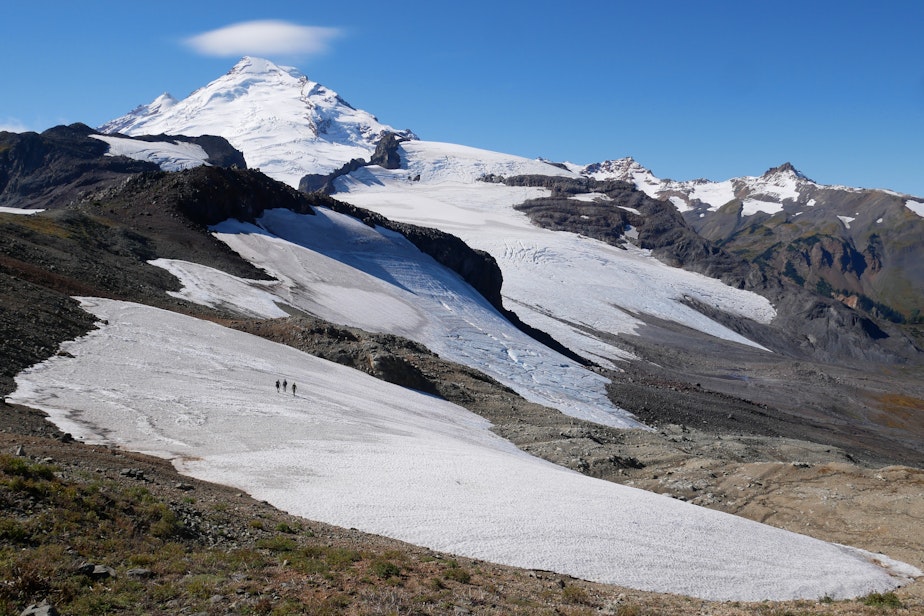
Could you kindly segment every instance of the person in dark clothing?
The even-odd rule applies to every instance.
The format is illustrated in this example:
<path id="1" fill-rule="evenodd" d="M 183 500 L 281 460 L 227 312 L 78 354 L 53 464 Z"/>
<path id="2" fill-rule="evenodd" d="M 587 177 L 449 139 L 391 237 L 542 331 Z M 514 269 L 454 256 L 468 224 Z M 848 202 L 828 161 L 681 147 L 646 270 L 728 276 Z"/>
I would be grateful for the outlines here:
<path id="1" fill-rule="evenodd" d="M 278 393 L 280 389 L 280 381 L 277 379 L 275 383 L 275 385 L 277 392 Z"/>
<path id="2" fill-rule="evenodd" d="M 287 390 L 287 381 L 284 379 L 282 384 L 283 388 L 283 392 L 286 392 Z"/>
<path id="3" fill-rule="evenodd" d="M 296 385 L 293 381 L 292 385 L 292 389 L 293 397 L 296 393 Z"/>

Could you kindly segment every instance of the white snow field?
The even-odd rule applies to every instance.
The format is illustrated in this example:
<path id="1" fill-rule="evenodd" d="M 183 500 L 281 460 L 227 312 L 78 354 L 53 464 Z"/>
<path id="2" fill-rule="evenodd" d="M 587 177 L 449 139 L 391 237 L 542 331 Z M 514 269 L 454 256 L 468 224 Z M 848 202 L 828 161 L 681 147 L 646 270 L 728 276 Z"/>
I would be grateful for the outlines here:
<path id="1" fill-rule="evenodd" d="M 103 443 L 170 458 L 183 473 L 239 488 L 282 509 L 307 518 L 393 537 L 437 550 L 527 568 L 551 570 L 590 580 L 719 600 L 777 600 L 797 598 L 849 597 L 885 591 L 921 572 L 884 557 L 820 541 L 636 489 L 582 476 L 525 454 L 489 431 L 487 421 L 444 401 L 379 381 L 366 375 L 271 342 L 190 317 L 140 305 L 101 299 L 82 299 L 83 306 L 107 323 L 84 337 L 61 346 L 74 357 L 56 356 L 21 373 L 10 401 L 44 409 L 56 424 L 86 442 Z M 298 385 L 297 395 L 274 391 L 277 377 Z"/>
<path id="2" fill-rule="evenodd" d="M 392 171 L 368 166 L 337 180 L 336 198 L 377 212 L 395 220 L 441 229 L 459 236 L 471 246 L 491 253 L 503 271 L 505 304 L 528 323 L 547 332 L 573 350 L 605 366 L 612 367 L 627 353 L 587 333 L 587 329 L 613 333 L 635 334 L 643 323 L 636 315 L 647 315 L 675 322 L 716 337 L 751 346 L 763 348 L 680 302 L 690 296 L 708 305 L 764 323 L 771 321 L 776 312 L 765 297 L 723 285 L 720 281 L 663 264 L 645 251 L 629 244 L 625 250 L 576 234 L 539 229 L 512 206 L 531 198 L 548 195 L 547 189 L 513 187 L 476 181 L 483 174 L 513 175 L 539 173 L 550 175 L 569 173 L 541 162 L 450 144 L 413 141 L 401 144 L 402 169 Z"/>
<path id="3" fill-rule="evenodd" d="M 152 142 L 106 135 L 90 135 L 90 137 L 106 142 L 110 146 L 107 156 L 125 156 L 129 158 L 156 163 L 163 171 L 177 171 L 207 165 L 208 155 L 200 145 L 194 143 L 179 141 L 174 142 L 168 140 Z"/>
<path id="4" fill-rule="evenodd" d="M 643 428 L 629 413 L 613 405 L 606 395 L 607 379 L 520 332 L 463 279 L 422 252 L 401 235 L 381 228 L 373 229 L 354 218 L 317 207 L 317 215 L 300 215 L 284 209 L 267 210 L 255 225 L 229 220 L 212 228 L 215 235 L 248 260 L 277 278 L 279 283 L 245 281 L 204 266 L 164 259 L 151 262 L 172 271 L 184 284 L 183 290 L 173 294 L 209 306 L 225 306 L 243 314 L 270 318 L 287 315 L 280 306 L 290 306 L 339 324 L 400 335 L 421 343 L 442 357 L 479 370 L 508 386 L 528 400 L 558 409 L 568 415 L 619 428 Z"/>
<path id="5" fill-rule="evenodd" d="M 28 215 L 32 215 L 46 211 L 43 209 L 26 209 L 7 207 L 0 207 L 0 214 Z"/>

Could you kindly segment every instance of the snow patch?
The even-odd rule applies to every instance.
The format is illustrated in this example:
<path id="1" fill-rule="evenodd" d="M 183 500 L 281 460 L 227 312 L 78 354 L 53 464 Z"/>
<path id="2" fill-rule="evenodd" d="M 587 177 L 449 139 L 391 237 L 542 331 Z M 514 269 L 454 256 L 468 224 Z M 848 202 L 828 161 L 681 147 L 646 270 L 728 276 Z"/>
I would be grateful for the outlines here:
<path id="1" fill-rule="evenodd" d="M 844 225 L 846 229 L 850 229 L 850 225 L 855 219 L 856 221 L 856 217 L 852 217 L 842 216 L 837 216 L 837 217 Z"/>
<path id="2" fill-rule="evenodd" d="M 742 215 L 747 216 L 755 214 L 758 212 L 763 212 L 771 215 L 784 210 L 780 202 L 755 199 L 745 199 L 742 203 Z"/>
<path id="3" fill-rule="evenodd" d="M 178 292 L 167 292 L 171 296 L 209 307 L 231 309 L 244 317 L 253 318 L 278 318 L 290 315 L 279 306 L 285 304 L 278 295 L 273 293 L 273 288 L 281 284 L 275 281 L 246 280 L 207 266 L 185 261 L 161 258 L 147 262 L 150 264 L 165 269 L 178 278 L 184 287 Z"/>
<path id="4" fill-rule="evenodd" d="M 569 196 L 569 198 L 575 200 L 584 202 L 607 201 L 613 201 L 608 195 L 601 193 L 592 192 L 590 193 L 581 193 Z M 624 209 L 630 209 L 629 207 Z"/>
<path id="5" fill-rule="evenodd" d="M 107 324 L 80 339 L 61 345 L 72 357 L 56 356 L 19 374 L 10 401 L 43 409 L 57 425 L 83 441 L 111 445 L 171 459 L 180 471 L 201 479 L 234 486 L 297 516 L 395 538 L 445 552 L 531 569 L 549 570 L 593 581 L 727 601 L 845 598 L 889 590 L 922 572 L 884 557 L 821 541 L 637 489 L 584 476 L 525 454 L 491 432 L 489 422 L 443 400 L 379 381 L 364 374 L 275 343 L 177 313 L 113 300 L 82 298 L 82 305 Z M 298 384 L 298 395 L 275 392 L 273 384 L 279 377 Z"/>
<path id="6" fill-rule="evenodd" d="M 908 200 L 905 202 L 905 206 L 914 213 L 920 217 L 924 217 L 924 202 L 921 202 L 912 200 Z"/>
<path id="7" fill-rule="evenodd" d="M 208 155 L 200 145 L 194 143 L 179 141 L 159 141 L 153 142 L 106 135 L 90 135 L 90 137 L 106 142 L 110 146 L 107 156 L 125 156 L 132 159 L 156 163 L 163 171 L 178 171 L 208 165 Z"/>
<path id="8" fill-rule="evenodd" d="M 735 198 L 735 188 L 731 180 L 721 182 L 696 182 L 692 183 L 689 193 L 691 200 L 696 199 L 708 205 L 708 209 L 713 211 L 717 210 Z"/>
<path id="9" fill-rule="evenodd" d="M 7 207 L 3 206 L 4 207 L 0 207 L 0 213 L 8 214 L 25 215 L 32 215 L 40 213 L 45 211 L 45 209 L 27 209 Z"/>
<path id="10" fill-rule="evenodd" d="M 678 211 L 682 213 L 692 209 L 692 208 L 688 202 L 682 198 L 677 196 L 670 196 L 669 200 L 675 207 Z"/>

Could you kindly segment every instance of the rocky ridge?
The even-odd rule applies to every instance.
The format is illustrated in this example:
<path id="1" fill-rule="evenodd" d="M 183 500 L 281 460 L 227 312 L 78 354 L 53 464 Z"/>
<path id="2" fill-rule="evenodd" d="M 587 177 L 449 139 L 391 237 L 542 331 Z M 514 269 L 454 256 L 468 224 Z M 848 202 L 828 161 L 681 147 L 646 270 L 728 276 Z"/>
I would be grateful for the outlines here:
<path id="1" fill-rule="evenodd" d="M 924 219 L 906 206 L 913 197 L 888 191 L 824 185 L 812 181 L 788 162 L 770 169 L 760 176 L 735 178 L 721 182 L 698 180 L 683 182 L 659 179 L 635 161 L 630 158 L 589 165 L 575 170 L 597 180 L 614 179 L 629 182 L 651 197 L 671 204 L 698 235 L 757 266 L 765 276 L 782 277 L 792 284 L 837 301 L 875 317 L 898 323 L 916 324 L 921 321 L 924 281 L 915 263 L 920 262 Z"/>
<path id="2" fill-rule="evenodd" d="M 704 305 L 694 305 L 704 314 L 774 351 L 790 357 L 848 365 L 860 360 L 881 363 L 921 363 L 922 351 L 908 332 L 796 284 L 785 275 L 750 261 L 721 242 L 714 242 L 700 235 L 668 201 L 654 199 L 625 181 L 563 178 L 541 176 L 514 176 L 510 177 L 484 177 L 483 181 L 504 183 L 513 186 L 540 186 L 551 189 L 550 197 L 533 199 L 517 206 L 539 226 L 555 230 L 577 233 L 619 246 L 629 241 L 642 248 L 648 249 L 663 262 L 722 280 L 728 285 L 756 292 L 770 299 L 777 311 L 777 318 L 768 326 L 724 314 Z M 577 199 L 578 195 L 597 195 L 592 199 Z"/>

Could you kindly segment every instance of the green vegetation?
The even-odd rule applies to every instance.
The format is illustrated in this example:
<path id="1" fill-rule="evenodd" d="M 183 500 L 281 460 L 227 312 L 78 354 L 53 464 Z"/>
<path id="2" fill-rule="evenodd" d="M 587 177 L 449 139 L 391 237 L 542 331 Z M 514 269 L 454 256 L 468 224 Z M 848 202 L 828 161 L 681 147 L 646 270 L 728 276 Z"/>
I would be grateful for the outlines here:
<path id="1" fill-rule="evenodd" d="M 372 562 L 371 569 L 372 571 L 378 578 L 387 580 L 387 579 L 400 577 L 401 571 L 399 566 L 388 560 L 379 559 Z"/>
<path id="2" fill-rule="evenodd" d="M 872 593 L 861 599 L 863 604 L 872 607 L 893 608 L 900 608 L 904 606 L 898 597 L 894 592 L 888 592 L 886 593 Z"/>

